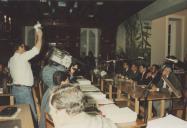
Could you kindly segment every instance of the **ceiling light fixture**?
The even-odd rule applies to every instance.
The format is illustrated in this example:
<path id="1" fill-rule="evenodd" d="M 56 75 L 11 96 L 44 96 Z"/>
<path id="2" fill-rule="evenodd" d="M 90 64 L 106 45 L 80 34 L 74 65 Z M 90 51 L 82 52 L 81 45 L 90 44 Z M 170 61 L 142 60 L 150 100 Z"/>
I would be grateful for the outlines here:
<path id="1" fill-rule="evenodd" d="M 78 2 L 75 2 L 73 6 L 75 8 L 79 7 L 78 6 Z"/>
<path id="2" fill-rule="evenodd" d="M 100 1 L 101 2 L 96 2 L 96 5 L 100 6 L 104 4 L 104 3 Z"/>
<path id="3" fill-rule="evenodd" d="M 88 16 L 89 18 L 93 18 L 94 16 L 94 14 L 89 14 Z"/>

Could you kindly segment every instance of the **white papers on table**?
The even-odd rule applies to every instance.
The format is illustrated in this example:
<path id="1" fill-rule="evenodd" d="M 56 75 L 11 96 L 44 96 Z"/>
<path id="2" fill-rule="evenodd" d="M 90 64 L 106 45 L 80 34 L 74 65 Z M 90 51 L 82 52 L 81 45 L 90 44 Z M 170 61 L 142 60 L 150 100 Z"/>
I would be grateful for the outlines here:
<path id="1" fill-rule="evenodd" d="M 81 91 L 86 92 L 93 92 L 100 91 L 98 88 L 93 85 L 79 85 L 81 90 Z"/>
<path id="2" fill-rule="evenodd" d="M 109 104 L 111 105 L 106 105 L 99 107 L 99 109 L 102 113 L 104 115 L 115 123 L 125 123 L 132 122 L 136 121 L 137 117 L 137 113 L 133 111 L 127 107 L 123 108 L 120 108 L 113 104 Z"/>
<path id="3" fill-rule="evenodd" d="M 77 79 L 78 84 L 83 85 L 91 85 L 91 81 L 86 79 Z"/>
<path id="4" fill-rule="evenodd" d="M 153 120 L 149 121 L 147 125 L 147 128 L 187 128 L 187 121 L 185 121 L 179 118 L 172 115 L 167 115 L 166 117 L 160 118 Z"/>
<path id="5" fill-rule="evenodd" d="M 85 92 L 85 94 L 84 92 L 85 96 L 95 99 L 105 99 L 106 98 L 106 94 L 104 94 L 101 92 Z"/>
<path id="6" fill-rule="evenodd" d="M 97 105 L 104 105 L 113 104 L 114 103 L 113 100 L 111 100 L 104 98 L 106 99 L 97 99 L 96 102 Z"/>
<path id="7" fill-rule="evenodd" d="M 106 98 L 100 99 L 88 98 L 87 101 L 89 104 L 94 104 L 99 106 L 100 105 L 104 105 L 113 104 L 114 102 L 113 101 Z"/>

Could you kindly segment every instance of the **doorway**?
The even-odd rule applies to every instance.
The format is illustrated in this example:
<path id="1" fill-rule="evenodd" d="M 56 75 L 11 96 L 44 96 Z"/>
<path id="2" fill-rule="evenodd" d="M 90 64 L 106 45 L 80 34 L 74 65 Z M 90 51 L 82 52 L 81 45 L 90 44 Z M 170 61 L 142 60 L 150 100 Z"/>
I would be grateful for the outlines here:
<path id="1" fill-rule="evenodd" d="M 168 16 L 167 19 L 167 25 L 166 23 L 167 29 L 167 36 L 166 40 L 167 38 L 166 45 L 166 56 L 174 56 L 178 59 L 182 61 L 183 61 L 184 55 L 184 18 L 181 16 Z"/>

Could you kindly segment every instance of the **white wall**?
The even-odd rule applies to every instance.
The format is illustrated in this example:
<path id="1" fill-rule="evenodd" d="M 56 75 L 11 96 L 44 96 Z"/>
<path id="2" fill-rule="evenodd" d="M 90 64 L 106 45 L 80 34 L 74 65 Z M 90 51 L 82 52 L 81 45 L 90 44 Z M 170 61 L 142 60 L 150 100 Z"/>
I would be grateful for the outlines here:
<path id="1" fill-rule="evenodd" d="M 184 54 L 187 54 L 187 9 L 184 10 L 173 14 L 175 15 L 184 16 L 185 20 L 185 24 L 184 29 L 185 27 L 184 31 L 185 35 L 184 33 L 184 47 L 185 45 L 184 50 Z"/>
<path id="2" fill-rule="evenodd" d="M 150 41 L 151 45 L 151 64 L 161 64 L 163 61 L 167 52 L 165 49 L 167 49 L 166 46 L 167 46 L 166 41 L 167 43 L 167 36 L 166 17 L 172 15 L 180 16 L 184 16 L 185 21 L 184 28 L 184 51 L 183 55 L 185 55 L 185 53 L 187 53 L 187 22 L 187 9 L 184 10 L 173 14 L 172 14 L 156 19 L 152 20 L 152 36 Z"/>
<path id="3" fill-rule="evenodd" d="M 160 64 L 162 63 L 164 58 L 165 58 L 165 48 L 166 32 L 166 18 L 164 17 L 162 17 L 158 19 L 152 21 L 152 29 L 151 33 L 152 35 L 150 40 L 151 46 L 151 64 Z"/>

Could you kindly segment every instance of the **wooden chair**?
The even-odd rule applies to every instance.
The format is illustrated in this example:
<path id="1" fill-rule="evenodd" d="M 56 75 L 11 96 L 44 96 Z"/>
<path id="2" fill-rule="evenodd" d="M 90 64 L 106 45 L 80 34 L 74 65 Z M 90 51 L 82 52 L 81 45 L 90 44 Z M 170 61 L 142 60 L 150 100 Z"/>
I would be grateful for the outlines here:
<path id="1" fill-rule="evenodd" d="M 55 128 L 54 125 L 54 124 L 48 113 L 45 113 L 45 116 L 46 128 Z"/>
<path id="2" fill-rule="evenodd" d="M 187 120 L 187 75 L 186 73 L 182 82 L 181 82 L 183 86 L 182 95 L 183 97 L 181 99 L 173 100 L 172 113 L 177 116 L 185 120 Z"/>
<path id="3" fill-rule="evenodd" d="M 1 94 L 0 97 L 0 106 L 7 105 L 14 105 L 14 96 L 9 94 Z"/>
<path id="4" fill-rule="evenodd" d="M 36 88 L 34 86 L 32 89 L 33 97 L 35 105 L 38 118 L 38 123 L 41 116 L 41 108 L 40 110 L 41 106 L 39 102 L 39 98 L 37 96 L 36 92 Z"/>

